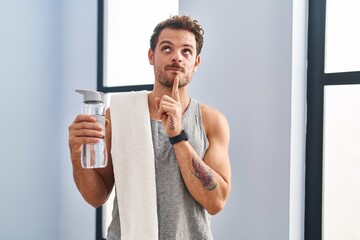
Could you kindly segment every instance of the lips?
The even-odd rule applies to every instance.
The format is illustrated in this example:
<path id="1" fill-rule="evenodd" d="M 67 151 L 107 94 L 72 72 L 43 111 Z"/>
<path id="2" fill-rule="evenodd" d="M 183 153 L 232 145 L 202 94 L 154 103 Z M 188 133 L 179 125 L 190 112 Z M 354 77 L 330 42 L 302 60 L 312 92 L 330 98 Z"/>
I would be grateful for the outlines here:
<path id="1" fill-rule="evenodd" d="M 169 65 L 171 66 L 167 66 L 166 65 L 165 70 L 174 71 L 179 71 L 183 72 L 183 68 L 179 67 L 181 66 L 177 66 Z"/>
<path id="2" fill-rule="evenodd" d="M 178 68 L 167 68 L 167 70 L 174 71 L 180 71 L 182 69 Z"/>

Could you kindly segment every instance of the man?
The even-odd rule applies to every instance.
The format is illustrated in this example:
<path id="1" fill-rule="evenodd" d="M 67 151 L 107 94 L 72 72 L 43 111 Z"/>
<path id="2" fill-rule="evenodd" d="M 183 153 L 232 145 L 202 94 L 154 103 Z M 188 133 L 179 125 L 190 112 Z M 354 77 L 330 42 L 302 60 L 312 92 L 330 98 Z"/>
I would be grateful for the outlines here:
<path id="1" fill-rule="evenodd" d="M 199 102 L 188 95 L 188 88 L 194 72 L 198 69 L 200 62 L 200 54 L 203 43 L 203 30 L 196 20 L 192 20 L 189 16 L 174 16 L 157 25 L 150 40 L 150 48 L 148 52 L 148 58 L 150 63 L 154 68 L 155 81 L 153 90 L 147 94 L 148 106 L 150 118 L 155 160 L 157 210 L 159 239 L 212 239 L 209 214 L 214 216 L 223 208 L 230 192 L 231 178 L 231 172 L 228 151 L 230 136 L 227 120 L 220 112 L 211 107 Z M 109 161 L 107 167 L 100 169 L 83 169 L 80 164 L 81 149 L 83 144 L 96 143 L 100 138 L 104 137 L 100 126 L 96 124 L 96 120 L 93 116 L 79 115 L 69 127 L 69 141 L 74 179 L 78 189 L 86 201 L 94 207 L 98 207 L 105 203 L 111 193 L 113 186 L 117 186 L 114 176 L 113 162 L 111 146 L 112 137 L 115 133 L 111 129 L 116 122 L 111 122 L 111 112 L 117 110 L 110 107 L 106 113 L 107 124 L 106 129 L 106 139 Z M 119 207 L 115 199 L 114 204 L 113 220 L 108 230 L 109 234 L 108 239 L 120 239 L 120 226 Z"/>

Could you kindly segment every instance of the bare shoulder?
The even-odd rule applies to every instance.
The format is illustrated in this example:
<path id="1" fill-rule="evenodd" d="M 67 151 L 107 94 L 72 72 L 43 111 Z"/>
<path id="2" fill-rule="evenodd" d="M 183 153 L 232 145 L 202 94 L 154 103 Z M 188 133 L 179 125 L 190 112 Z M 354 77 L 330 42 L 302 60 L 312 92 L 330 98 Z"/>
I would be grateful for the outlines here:
<path id="1" fill-rule="evenodd" d="M 205 130 L 208 137 L 210 137 L 213 135 L 223 135 L 222 137 L 228 138 L 229 136 L 229 125 L 227 120 L 223 113 L 222 113 L 216 109 L 205 104 L 201 103 L 200 108 L 202 116 L 203 125 Z"/>

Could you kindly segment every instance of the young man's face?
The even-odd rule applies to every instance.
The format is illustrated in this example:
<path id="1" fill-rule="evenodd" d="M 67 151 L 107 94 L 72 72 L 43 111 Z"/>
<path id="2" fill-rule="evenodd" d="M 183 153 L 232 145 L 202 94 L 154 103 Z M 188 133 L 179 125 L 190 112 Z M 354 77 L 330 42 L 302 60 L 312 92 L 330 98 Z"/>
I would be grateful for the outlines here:
<path id="1" fill-rule="evenodd" d="M 154 66 L 155 80 L 164 86 L 171 88 L 174 80 L 175 76 L 179 76 L 180 81 L 179 83 L 179 87 L 186 86 L 191 80 L 193 74 L 196 70 L 200 62 L 200 57 L 196 53 L 196 42 L 194 34 L 186 30 L 175 30 L 170 28 L 166 28 L 161 31 L 159 36 L 155 51 L 149 50 L 149 58 L 150 64 Z"/>

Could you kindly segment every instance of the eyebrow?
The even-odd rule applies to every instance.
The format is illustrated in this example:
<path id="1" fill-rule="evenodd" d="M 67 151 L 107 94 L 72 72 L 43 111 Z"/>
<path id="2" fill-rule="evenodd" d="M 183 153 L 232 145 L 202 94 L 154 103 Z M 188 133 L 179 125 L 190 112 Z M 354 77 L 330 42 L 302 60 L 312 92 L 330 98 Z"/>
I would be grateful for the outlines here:
<path id="1" fill-rule="evenodd" d="M 171 42 L 166 40 L 164 40 L 160 42 L 159 45 L 160 46 L 164 44 L 175 45 Z M 190 44 L 184 44 L 183 47 L 189 47 L 193 49 L 196 49 Z"/>

